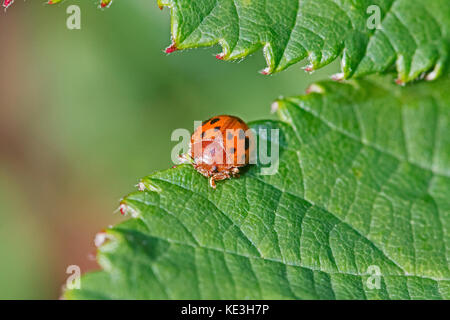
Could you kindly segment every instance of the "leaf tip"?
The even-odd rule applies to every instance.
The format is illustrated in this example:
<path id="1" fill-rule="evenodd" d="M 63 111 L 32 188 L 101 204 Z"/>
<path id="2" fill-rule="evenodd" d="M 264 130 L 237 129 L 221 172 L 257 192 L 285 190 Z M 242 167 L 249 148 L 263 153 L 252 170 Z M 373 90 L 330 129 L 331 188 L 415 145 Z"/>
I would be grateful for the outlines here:
<path id="1" fill-rule="evenodd" d="M 396 84 L 401 86 L 405 86 L 406 82 L 405 84 L 405 81 L 399 78 L 398 77 L 395 81 Z"/>
<path id="2" fill-rule="evenodd" d="M 280 96 L 280 97 L 271 104 L 271 113 L 278 113 L 282 111 L 282 110 L 286 108 L 286 103 L 285 97 Z"/>
<path id="3" fill-rule="evenodd" d="M 139 191 L 148 191 L 160 193 L 162 191 L 161 188 L 153 184 L 148 178 L 143 178 L 137 185 L 137 187 Z"/>
<path id="4" fill-rule="evenodd" d="M 312 73 L 315 71 L 314 66 L 310 64 L 311 65 L 308 65 L 304 67 L 303 66 L 303 70 L 305 70 L 305 72 Z"/>
<path id="5" fill-rule="evenodd" d="M 269 75 L 271 74 L 270 69 L 271 68 L 267 67 L 265 68 L 259 72 L 261 73 L 259 74 L 265 75 Z"/>
<path id="6" fill-rule="evenodd" d="M 335 73 L 337 74 L 333 74 L 331 77 L 331 78 L 333 81 L 337 81 L 339 82 L 343 80 L 344 80 L 345 76 L 345 74 L 343 73 Z"/>
<path id="7" fill-rule="evenodd" d="M 279 107 L 279 101 L 277 101 L 279 100 L 275 101 L 271 104 L 271 108 L 270 110 L 272 114 L 276 113 L 278 111 Z"/>
<path id="8" fill-rule="evenodd" d="M 98 249 L 101 246 L 108 240 L 109 236 L 106 232 L 102 231 L 102 232 L 97 233 L 94 238 L 94 244 Z"/>
<path id="9" fill-rule="evenodd" d="M 167 3 L 163 3 L 161 0 L 157 0 L 157 5 L 161 11 L 162 10 L 163 10 L 165 6 L 168 6 Z"/>
<path id="10" fill-rule="evenodd" d="M 139 212 L 134 208 L 128 204 L 125 203 L 125 199 L 124 201 L 123 199 L 119 206 L 119 210 L 121 214 L 125 216 L 129 214 L 133 218 L 138 218 L 139 216 Z"/>
<path id="11" fill-rule="evenodd" d="M 310 84 L 312 85 L 308 86 L 306 90 L 305 89 L 306 94 L 316 93 L 321 94 L 323 94 L 325 92 L 324 88 L 316 84 Z"/>
<path id="12" fill-rule="evenodd" d="M 172 53 L 173 52 L 178 50 L 177 46 L 176 46 L 175 42 L 171 42 L 173 43 L 168 47 L 165 49 L 165 53 L 168 54 Z"/>
<path id="13" fill-rule="evenodd" d="M 127 211 L 127 208 L 125 204 L 121 203 L 119 206 L 118 210 L 119 210 L 122 215 L 126 215 Z"/>
<path id="14" fill-rule="evenodd" d="M 139 182 L 136 186 L 137 187 L 139 191 L 144 191 L 146 188 L 144 183 L 143 182 Z"/>
<path id="15" fill-rule="evenodd" d="M 122 200 L 119 205 L 118 209 L 115 211 L 118 211 L 124 216 L 128 215 L 129 213 L 132 218 L 136 218 L 140 215 L 139 214 L 138 210 L 137 210 L 126 203 L 126 200 Z"/>
<path id="16" fill-rule="evenodd" d="M 100 4 L 100 8 L 102 9 L 109 8 L 111 6 L 112 2 L 112 0 L 101 0 Z"/>
<path id="17" fill-rule="evenodd" d="M 5 12 L 14 2 L 14 0 L 4 0 L 2 5 L 5 9 Z"/>
<path id="18" fill-rule="evenodd" d="M 428 81 L 434 81 L 439 75 L 439 71 L 436 69 L 434 70 L 429 73 L 425 75 L 425 80 Z"/>

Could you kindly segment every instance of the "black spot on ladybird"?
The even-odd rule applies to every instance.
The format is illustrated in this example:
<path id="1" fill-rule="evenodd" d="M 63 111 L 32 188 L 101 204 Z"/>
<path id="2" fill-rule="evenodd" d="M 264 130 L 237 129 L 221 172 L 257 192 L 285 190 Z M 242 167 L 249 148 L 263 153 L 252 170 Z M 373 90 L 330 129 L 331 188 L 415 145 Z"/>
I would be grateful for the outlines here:
<path id="1" fill-rule="evenodd" d="M 217 118 L 215 118 L 211 120 L 210 123 L 211 125 L 219 121 L 221 119 Z"/>
<path id="2" fill-rule="evenodd" d="M 220 130 L 220 126 L 216 126 L 218 127 L 214 127 L 215 132 L 216 131 L 219 131 Z"/>
<path id="3" fill-rule="evenodd" d="M 201 134 L 201 136 L 203 139 L 206 133 L 204 130 Z"/>

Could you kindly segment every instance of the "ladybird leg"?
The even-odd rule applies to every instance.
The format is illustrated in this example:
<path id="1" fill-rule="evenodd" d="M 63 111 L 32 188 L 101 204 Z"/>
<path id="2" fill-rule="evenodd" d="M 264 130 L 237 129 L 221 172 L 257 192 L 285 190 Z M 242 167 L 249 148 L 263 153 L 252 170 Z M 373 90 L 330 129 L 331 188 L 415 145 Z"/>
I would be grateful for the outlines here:
<path id="1" fill-rule="evenodd" d="M 215 179 L 214 176 L 211 176 L 209 180 L 209 182 L 210 186 L 214 189 L 216 189 Z"/>
<path id="2" fill-rule="evenodd" d="M 210 186 L 215 189 L 216 187 L 216 183 L 214 182 L 221 180 L 229 179 L 230 178 L 230 174 L 228 173 L 217 173 L 213 175 L 210 178 L 209 183 L 210 181 Z"/>
<path id="3" fill-rule="evenodd" d="M 191 164 L 193 163 L 193 159 L 192 158 L 189 154 L 185 153 L 186 154 L 179 155 L 178 160 L 179 158 L 180 163 L 187 163 Z"/>
<path id="4" fill-rule="evenodd" d="M 218 173 L 213 175 L 210 179 L 213 180 L 214 187 L 212 188 L 215 188 L 215 182 L 218 181 L 228 179 L 231 177 L 229 173 L 225 173 L 221 172 L 223 173 Z"/>

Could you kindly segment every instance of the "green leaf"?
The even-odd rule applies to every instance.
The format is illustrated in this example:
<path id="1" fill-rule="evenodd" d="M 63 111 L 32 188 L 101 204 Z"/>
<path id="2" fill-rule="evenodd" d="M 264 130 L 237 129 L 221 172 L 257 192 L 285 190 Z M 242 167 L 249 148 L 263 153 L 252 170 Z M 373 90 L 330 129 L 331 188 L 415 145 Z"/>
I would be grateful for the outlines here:
<path id="1" fill-rule="evenodd" d="M 171 29 L 173 45 L 167 51 L 220 44 L 224 51 L 217 57 L 227 60 L 241 59 L 263 47 L 268 67 L 262 73 L 274 73 L 285 69 L 307 57 L 310 64 L 306 70 L 315 70 L 328 64 L 342 54 L 342 74 L 338 76 L 347 78 L 388 71 L 395 66 L 398 73 L 397 83 L 405 83 L 415 79 L 425 72 L 429 72 L 427 78 L 431 80 L 440 75 L 447 61 L 450 41 L 450 6 L 448 0 L 329 0 L 325 1 L 309 0 L 177 0 L 157 0 L 160 6 L 168 6 L 171 10 Z M 373 28 L 372 19 L 379 12 L 380 28 Z M 378 7 L 379 11 L 372 11 L 374 5 Z"/>
<path id="2" fill-rule="evenodd" d="M 274 175 L 260 175 L 261 165 L 251 166 L 241 177 L 219 182 L 216 191 L 210 188 L 207 180 L 187 164 L 142 178 L 140 185 L 144 191 L 132 193 L 122 200 L 123 209 L 135 217 L 100 234 L 108 240 L 99 248 L 98 260 L 104 271 L 89 273 L 82 278 L 80 290 L 68 290 L 65 297 L 75 299 L 100 298 L 207 299 L 450 299 L 450 97 L 446 91 L 450 84 L 450 78 L 446 76 L 440 80 L 403 88 L 375 79 L 347 83 L 323 82 L 311 86 L 309 95 L 277 100 L 280 121 L 258 121 L 251 124 L 252 128 L 281 129 L 279 142 L 269 138 L 269 143 L 278 143 L 280 148 L 279 171 Z M 381 274 L 380 289 L 370 289 L 367 281 L 373 281 L 371 266 L 379 267 Z"/>

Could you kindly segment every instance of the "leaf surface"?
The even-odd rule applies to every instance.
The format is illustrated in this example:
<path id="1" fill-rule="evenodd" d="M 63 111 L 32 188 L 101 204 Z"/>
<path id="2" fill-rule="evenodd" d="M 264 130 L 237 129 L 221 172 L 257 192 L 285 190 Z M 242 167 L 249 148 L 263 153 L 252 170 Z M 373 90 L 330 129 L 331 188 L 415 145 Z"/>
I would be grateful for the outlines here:
<path id="1" fill-rule="evenodd" d="M 450 243 L 450 98 L 446 91 L 450 83 L 447 76 L 434 82 L 401 88 L 376 78 L 346 83 L 322 82 L 311 86 L 309 95 L 277 100 L 279 121 L 259 121 L 251 123 L 253 129 L 279 129 L 279 140 L 270 134 L 267 141 L 280 147 L 279 169 L 275 175 L 261 175 L 262 164 L 251 166 L 240 178 L 219 182 L 216 191 L 210 188 L 206 179 L 187 164 L 142 178 L 141 185 L 146 190 L 129 194 L 121 203 L 134 218 L 105 231 L 106 242 L 99 247 L 98 260 L 104 271 L 86 274 L 82 279 L 82 290 L 68 290 L 65 297 L 76 299 L 98 298 L 127 299 L 419 299 L 450 299 L 450 273 L 449 269 Z M 381 273 L 379 289 L 372 289 L 373 274 L 378 269 Z"/>
<path id="2" fill-rule="evenodd" d="M 417 78 L 422 74 L 428 72 L 427 79 L 434 79 L 441 74 L 447 62 L 450 39 L 450 3 L 446 0 L 329 0 L 323 1 L 309 0 L 159 0 L 158 5 L 171 7 L 171 29 L 173 44 L 168 51 L 220 44 L 224 51 L 217 57 L 226 60 L 240 59 L 262 48 L 267 62 L 267 67 L 262 73 L 274 73 L 285 69 L 291 65 L 306 58 L 310 61 L 307 70 L 314 70 L 323 67 L 342 55 L 342 77 L 347 78 L 382 72 L 396 68 L 398 75 L 397 83 L 405 83 Z"/>

